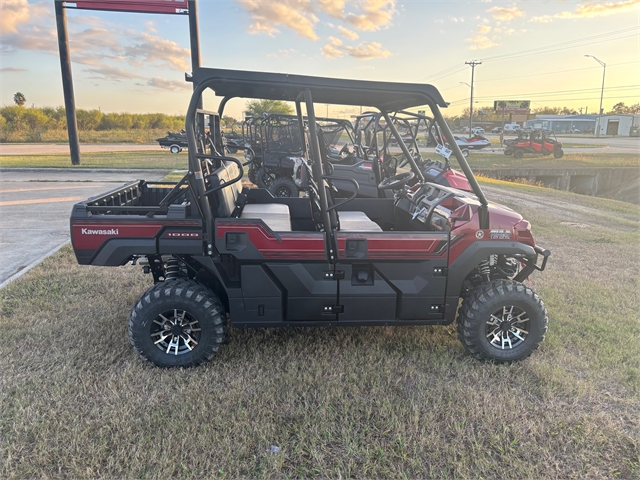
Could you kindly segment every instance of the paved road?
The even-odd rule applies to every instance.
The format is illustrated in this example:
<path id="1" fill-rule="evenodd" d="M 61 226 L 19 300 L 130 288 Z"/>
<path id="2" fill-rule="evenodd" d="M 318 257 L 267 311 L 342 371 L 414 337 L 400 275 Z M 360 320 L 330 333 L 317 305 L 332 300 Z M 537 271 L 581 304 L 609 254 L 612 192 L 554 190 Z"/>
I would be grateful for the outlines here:
<path id="1" fill-rule="evenodd" d="M 161 179 L 168 171 L 147 170 L 111 171 L 70 171 L 66 169 L 31 170 L 27 169 L 13 170 L 3 169 L 0 173 L 0 261 L 0 285 L 69 240 L 69 217 L 72 205 L 79 201 L 114 188 L 121 184 L 141 178 L 151 181 Z"/>
<path id="2" fill-rule="evenodd" d="M 5 144 L 0 144 L 0 156 L 5 155 L 68 154 L 70 153 L 68 144 Z M 82 144 L 80 148 L 81 153 L 98 152 L 131 151 L 160 151 L 158 144 Z"/>

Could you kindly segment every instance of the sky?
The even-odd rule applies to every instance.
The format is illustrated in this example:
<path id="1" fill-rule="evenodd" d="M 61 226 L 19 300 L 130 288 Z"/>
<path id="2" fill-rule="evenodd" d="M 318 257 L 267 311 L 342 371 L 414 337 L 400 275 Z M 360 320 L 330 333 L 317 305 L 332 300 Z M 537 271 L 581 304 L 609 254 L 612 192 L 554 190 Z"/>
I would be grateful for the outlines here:
<path id="1" fill-rule="evenodd" d="M 603 110 L 608 111 L 616 103 L 634 104 L 640 102 L 640 0 L 583 1 L 483 0 L 473 1 L 385 0 L 198 0 L 202 66 L 208 67 L 358 79 L 434 84 L 451 105 L 442 112 L 447 116 L 458 115 L 470 102 L 471 67 L 464 62 L 476 61 L 474 84 L 474 109 L 493 104 L 494 100 L 531 100 L 531 107 L 566 106 L 597 114 L 602 84 L 603 67 L 590 54 L 606 64 Z M 185 114 L 192 85 L 184 81 L 185 72 L 191 71 L 187 16 L 110 12 L 67 9 L 74 86 L 77 108 L 115 112 Z M 27 106 L 56 106 L 64 104 L 52 1 L 0 0 L 0 104 L 13 105 L 13 94 L 19 90 L 27 98 Z M 231 100 L 224 112 L 240 119 L 245 108 L 244 100 Z M 338 106 L 329 108 L 329 116 L 345 117 L 357 112 Z M 205 96 L 205 108 L 217 109 L 218 97 Z"/>

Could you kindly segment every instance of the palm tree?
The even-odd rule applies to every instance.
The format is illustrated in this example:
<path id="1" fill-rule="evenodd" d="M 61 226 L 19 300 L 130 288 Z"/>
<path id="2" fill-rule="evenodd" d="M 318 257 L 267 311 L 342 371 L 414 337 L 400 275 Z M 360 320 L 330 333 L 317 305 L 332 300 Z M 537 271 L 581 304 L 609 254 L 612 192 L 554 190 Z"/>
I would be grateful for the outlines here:
<path id="1" fill-rule="evenodd" d="M 16 92 L 13 97 L 14 103 L 17 105 L 22 107 L 26 103 L 26 99 L 24 95 L 20 92 Z"/>

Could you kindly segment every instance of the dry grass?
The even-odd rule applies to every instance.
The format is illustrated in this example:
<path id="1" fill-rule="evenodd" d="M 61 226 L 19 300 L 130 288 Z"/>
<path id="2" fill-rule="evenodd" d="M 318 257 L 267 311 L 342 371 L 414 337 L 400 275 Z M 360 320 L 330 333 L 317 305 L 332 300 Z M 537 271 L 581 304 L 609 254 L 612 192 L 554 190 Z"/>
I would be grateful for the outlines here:
<path id="1" fill-rule="evenodd" d="M 178 154 L 172 154 L 168 151 L 157 148 L 151 151 L 109 152 L 94 152 L 82 153 L 80 166 L 72 166 L 69 154 L 29 155 L 14 155 L 0 156 L 0 167 L 21 168 L 71 168 L 75 169 L 90 168 L 115 168 L 188 169 L 188 156 L 186 152 Z"/>
<path id="2" fill-rule="evenodd" d="M 506 156 L 501 153 L 490 154 L 486 153 L 471 153 L 467 160 L 472 169 L 497 168 L 575 168 L 596 167 L 600 168 L 635 167 L 640 167 L 640 156 L 631 154 L 591 153 L 567 153 L 560 159 L 556 159 L 551 156 L 526 156 L 521 159 L 516 159 L 512 156 Z M 457 161 L 452 158 L 452 164 L 457 165 Z"/>
<path id="3" fill-rule="evenodd" d="M 141 363 L 128 345 L 126 319 L 135 300 L 151 283 L 136 267 L 107 268 L 79 267 L 68 247 L 0 292 L 0 478 L 124 477 L 128 478 L 347 477 L 372 478 L 639 478 L 640 359 L 638 230 L 640 208 L 618 202 L 594 199 L 527 186 L 487 186 L 490 198 L 512 205 L 532 221 L 538 242 L 553 252 L 547 271 L 533 275 L 533 285 L 549 309 L 550 332 L 540 351 L 523 363 L 505 367 L 479 363 L 464 352 L 452 327 L 230 330 L 229 342 L 209 365 L 190 370 L 160 370 Z M 281 448 L 277 454 L 268 451 L 273 444 Z"/>
<path id="4" fill-rule="evenodd" d="M 117 129 L 113 130 L 81 130 L 78 132 L 80 144 L 105 143 L 154 143 L 157 138 L 164 137 L 167 133 L 166 129 Z M 68 143 L 69 139 L 67 130 L 62 129 L 56 130 L 51 129 L 35 135 L 32 131 L 18 132 L 12 132 L 9 136 L 9 141 L 13 143 L 27 142 L 31 143 L 35 142 L 52 143 Z"/>

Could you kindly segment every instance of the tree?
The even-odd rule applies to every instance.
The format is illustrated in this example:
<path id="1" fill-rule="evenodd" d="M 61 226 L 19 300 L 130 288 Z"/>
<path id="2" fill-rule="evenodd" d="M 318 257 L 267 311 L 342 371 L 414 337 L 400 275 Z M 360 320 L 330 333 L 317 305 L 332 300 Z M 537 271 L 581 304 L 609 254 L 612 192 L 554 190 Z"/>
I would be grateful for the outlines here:
<path id="1" fill-rule="evenodd" d="M 277 100 L 251 100 L 247 102 L 247 108 L 246 112 L 248 116 L 261 116 L 265 113 L 272 114 L 292 114 L 293 110 L 292 107 L 283 101 Z"/>
<path id="2" fill-rule="evenodd" d="M 607 113 L 610 114 L 635 114 L 640 112 L 640 103 L 628 106 L 626 106 L 624 102 L 619 102 L 613 106 L 612 110 Z"/>
<path id="3" fill-rule="evenodd" d="M 221 125 L 225 128 L 230 128 L 233 130 L 234 127 L 239 123 L 238 120 L 233 117 L 228 115 L 224 115 L 221 120 Z"/>
<path id="4" fill-rule="evenodd" d="M 14 103 L 19 106 L 22 107 L 26 102 L 26 97 L 20 92 L 16 92 L 13 97 Z"/>

